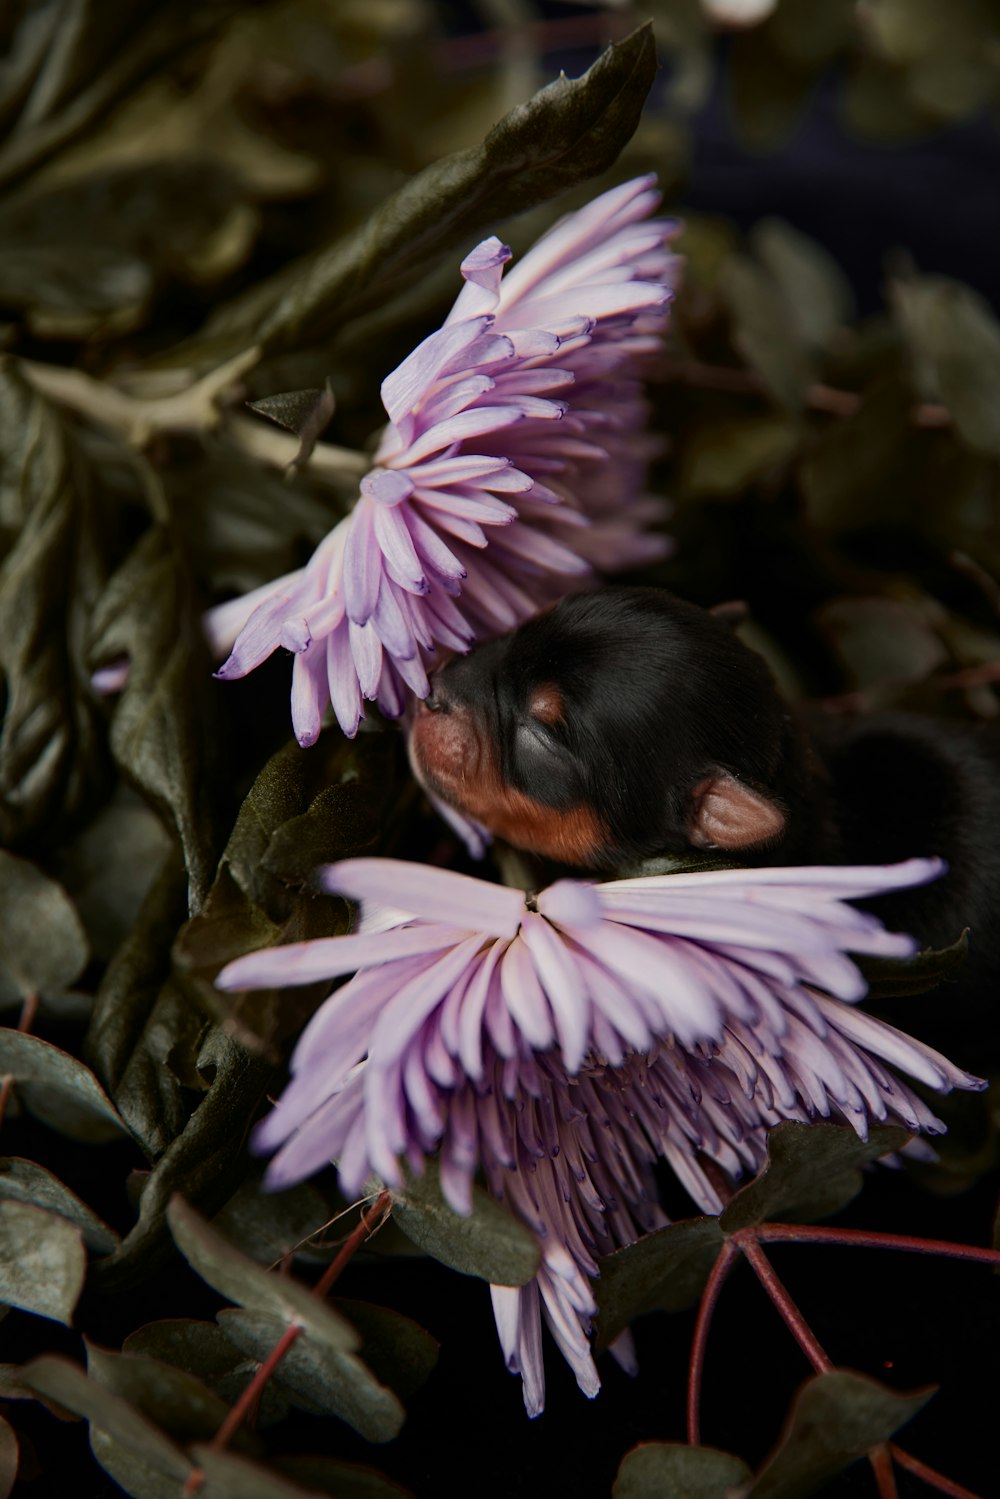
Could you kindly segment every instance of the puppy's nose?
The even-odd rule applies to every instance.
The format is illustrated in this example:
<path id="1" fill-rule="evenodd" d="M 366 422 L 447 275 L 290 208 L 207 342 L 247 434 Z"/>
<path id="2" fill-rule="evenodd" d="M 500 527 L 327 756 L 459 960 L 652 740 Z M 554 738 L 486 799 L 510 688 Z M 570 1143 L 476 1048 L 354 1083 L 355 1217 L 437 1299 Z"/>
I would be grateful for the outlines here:
<path id="1" fill-rule="evenodd" d="M 432 674 L 430 678 L 430 694 L 419 704 L 419 711 L 431 713 L 447 713 L 451 709 L 440 679 L 440 671 Z"/>

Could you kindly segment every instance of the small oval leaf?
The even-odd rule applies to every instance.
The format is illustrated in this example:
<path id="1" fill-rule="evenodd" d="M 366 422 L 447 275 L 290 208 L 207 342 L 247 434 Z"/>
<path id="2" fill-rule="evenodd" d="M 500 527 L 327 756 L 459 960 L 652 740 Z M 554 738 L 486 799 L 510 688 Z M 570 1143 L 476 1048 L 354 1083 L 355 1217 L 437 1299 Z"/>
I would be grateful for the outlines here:
<path id="1" fill-rule="evenodd" d="M 63 1217 L 30 1204 L 10 1200 L 0 1202 L 0 1302 L 70 1325 L 86 1276 L 86 1253 L 80 1229 Z"/>
<path id="2" fill-rule="evenodd" d="M 621 1463 L 612 1491 L 614 1499 L 672 1499 L 728 1499 L 732 1491 L 752 1478 L 752 1472 L 741 1459 L 717 1450 L 680 1444 L 651 1442 L 642 1444 L 627 1453 Z"/>
<path id="3" fill-rule="evenodd" d="M 733 1196 L 718 1222 L 726 1233 L 767 1221 L 813 1221 L 839 1211 L 858 1194 L 862 1184 L 862 1167 L 900 1148 L 911 1136 L 903 1126 L 873 1125 L 865 1142 L 848 1126 L 783 1122 L 769 1132 L 766 1163 L 756 1178 Z"/>
<path id="4" fill-rule="evenodd" d="M 935 1391 L 931 1390 L 902 1395 L 863 1375 L 846 1370 L 835 1370 L 818 1375 L 803 1384 L 797 1396 L 779 1446 L 762 1471 L 750 1492 L 749 1499 L 806 1499 L 831 1477 L 884 1442 L 923 1408 Z"/>
<path id="5" fill-rule="evenodd" d="M 540 1261 L 539 1247 L 532 1233 L 481 1188 L 473 1188 L 473 1212 L 467 1217 L 455 1213 L 442 1196 L 436 1165 L 429 1165 L 422 1178 L 409 1181 L 404 1191 L 393 1194 L 393 1218 L 406 1235 L 424 1251 L 450 1267 L 498 1285 L 525 1285 L 537 1272 Z"/>

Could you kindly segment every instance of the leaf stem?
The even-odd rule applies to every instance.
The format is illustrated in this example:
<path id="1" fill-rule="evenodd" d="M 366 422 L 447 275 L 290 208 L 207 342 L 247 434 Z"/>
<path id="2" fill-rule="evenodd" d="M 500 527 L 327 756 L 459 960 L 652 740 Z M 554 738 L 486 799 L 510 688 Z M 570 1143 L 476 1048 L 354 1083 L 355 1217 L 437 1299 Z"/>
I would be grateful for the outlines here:
<path id="1" fill-rule="evenodd" d="M 29 1033 L 32 1029 L 39 1005 L 39 995 L 33 991 L 25 995 L 16 1029 L 22 1033 Z M 5 1116 L 15 1079 L 13 1074 L 3 1074 L 0 1078 L 0 1125 Z"/>
<path id="2" fill-rule="evenodd" d="M 893 1466 L 891 1451 L 887 1444 L 883 1443 L 867 1454 L 878 1490 L 879 1499 L 898 1499 L 898 1493 Z"/>
<path id="3" fill-rule="evenodd" d="M 216 1432 L 209 1445 L 214 1452 L 224 1450 L 249 1414 L 256 1408 L 268 1382 L 303 1330 L 303 1324 L 294 1322 L 289 1325 L 256 1371 Z M 368 1212 L 362 1211 L 358 1225 L 352 1231 L 313 1289 L 319 1299 L 327 1294 L 344 1268 L 363 1243 L 376 1232 L 391 1204 L 389 1191 L 381 1191 Z M 204 1483 L 204 1472 L 196 1467 L 188 1476 L 183 1492 L 186 1499 L 199 1493 Z"/>
<path id="4" fill-rule="evenodd" d="M 888 1449 L 894 1461 L 901 1467 L 951 1499 L 982 1499 L 979 1495 L 927 1465 L 891 1442 Z"/>
<path id="5" fill-rule="evenodd" d="M 828 1243 L 846 1246 L 893 1249 L 898 1251 L 940 1256 L 1000 1266 L 1000 1250 L 894 1233 L 812 1225 L 792 1225 L 768 1223 L 757 1226 L 754 1231 L 755 1237 L 759 1242 L 786 1243 Z"/>
<path id="6" fill-rule="evenodd" d="M 740 1231 L 732 1237 L 751 1264 L 761 1283 L 809 1361 L 818 1372 L 827 1372 L 833 1368 L 832 1363 L 816 1339 L 800 1311 L 774 1270 L 757 1241 L 758 1229 Z"/>
<path id="7" fill-rule="evenodd" d="M 704 1288 L 699 1306 L 689 1363 L 687 1403 L 687 1431 L 689 1445 L 698 1446 L 700 1439 L 700 1411 L 701 1389 L 707 1340 L 711 1319 L 723 1285 L 737 1257 L 738 1247 L 732 1239 L 727 1239 L 720 1250 Z"/>

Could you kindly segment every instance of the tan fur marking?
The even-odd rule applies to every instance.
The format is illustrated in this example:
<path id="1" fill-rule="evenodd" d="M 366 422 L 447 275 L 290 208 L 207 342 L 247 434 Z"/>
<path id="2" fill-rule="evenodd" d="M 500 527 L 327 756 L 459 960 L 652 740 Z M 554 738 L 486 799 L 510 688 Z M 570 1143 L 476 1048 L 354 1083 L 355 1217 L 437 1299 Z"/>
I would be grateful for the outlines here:
<path id="1" fill-rule="evenodd" d="M 607 831 L 591 808 L 584 803 L 563 811 L 550 807 L 503 783 L 491 743 L 481 734 L 472 714 L 456 707 L 447 713 L 420 712 L 414 723 L 410 751 L 428 788 L 457 810 L 477 820 L 494 833 L 519 848 L 574 865 L 593 866 L 608 839 Z"/>

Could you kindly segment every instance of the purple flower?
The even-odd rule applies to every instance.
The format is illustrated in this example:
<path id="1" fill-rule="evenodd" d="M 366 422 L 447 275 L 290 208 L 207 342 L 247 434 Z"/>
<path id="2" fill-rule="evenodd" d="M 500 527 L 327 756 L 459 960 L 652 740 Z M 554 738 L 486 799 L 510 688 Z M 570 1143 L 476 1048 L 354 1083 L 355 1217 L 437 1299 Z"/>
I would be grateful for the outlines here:
<path id="1" fill-rule="evenodd" d="M 465 652 L 474 640 L 506 631 L 590 575 L 592 562 L 610 571 L 663 554 L 666 540 L 645 530 L 663 507 L 642 495 L 649 444 L 640 375 L 646 358 L 659 348 L 677 266 L 666 245 L 676 226 L 649 217 L 660 200 L 649 176 L 614 189 L 558 224 L 504 277 L 511 251 L 495 237 L 482 242 L 460 266 L 466 283 L 443 327 L 423 341 L 381 385 L 387 425 L 354 509 L 327 536 L 304 569 L 210 613 L 206 628 L 214 646 L 233 651 L 218 673 L 224 680 L 244 676 L 280 646 L 293 652 L 292 719 L 300 744 L 314 743 L 328 702 L 346 734 L 355 734 L 366 698 L 398 717 L 409 695 L 427 696 L 427 667 L 439 650 Z"/>
<path id="2" fill-rule="evenodd" d="M 598 1257 L 664 1222 L 650 1171 L 655 1158 L 665 1156 L 700 1209 L 715 1214 L 723 1205 L 700 1161 L 709 1159 L 732 1178 L 762 1165 L 767 1128 L 783 1119 L 845 1118 L 863 1138 L 871 1120 L 891 1120 L 932 1134 L 943 1126 L 891 1066 L 938 1090 L 981 1085 L 930 1048 L 851 1006 L 866 992 L 862 976 L 846 953 L 908 956 L 916 945 L 844 902 L 927 880 L 941 872 L 941 861 L 916 859 L 890 868 L 776 868 L 677 875 L 595 884 L 561 880 L 536 896 L 450 872 L 388 860 L 358 858 L 323 869 L 324 888 L 360 900 L 362 916 L 355 934 L 254 952 L 226 966 L 216 982 L 225 989 L 295 985 L 355 973 L 316 1013 L 297 1044 L 289 1087 L 256 1132 L 255 1149 L 276 1153 L 266 1176 L 273 1189 L 289 1186 L 336 1158 L 344 1191 L 357 1195 L 374 1172 L 393 1188 L 438 1152 L 442 1189 L 456 1212 L 469 1212 L 472 1180 L 480 1169 L 491 1192 L 537 1234 L 543 1252 L 540 1272 L 526 1288 L 492 1288 L 497 1325 L 508 1366 L 522 1374 L 528 1412 L 538 1414 L 544 1397 L 540 1334 L 542 1314 L 586 1394 L 600 1386 L 588 1343 Z"/>

